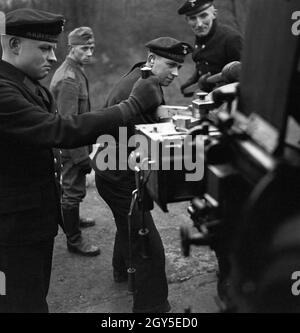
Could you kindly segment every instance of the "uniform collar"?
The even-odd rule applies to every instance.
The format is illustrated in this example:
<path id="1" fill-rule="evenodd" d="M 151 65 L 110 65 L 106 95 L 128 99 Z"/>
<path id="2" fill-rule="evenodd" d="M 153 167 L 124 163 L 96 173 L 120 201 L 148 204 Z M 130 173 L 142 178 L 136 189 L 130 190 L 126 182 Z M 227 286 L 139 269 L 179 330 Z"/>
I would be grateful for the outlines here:
<path id="1" fill-rule="evenodd" d="M 3 76 L 13 81 L 17 81 L 21 83 L 27 87 L 28 89 L 34 93 L 36 93 L 36 90 L 37 86 L 40 86 L 39 82 L 31 80 L 25 73 L 9 63 L 5 61 L 1 60 L 0 61 L 0 76 Z"/>
<path id="2" fill-rule="evenodd" d="M 146 62 L 138 62 L 140 63 L 136 63 L 124 76 L 125 77 L 127 76 L 134 71 L 138 69 L 139 71 L 140 69 L 140 68 L 144 66 Z"/>
<path id="3" fill-rule="evenodd" d="M 83 65 L 80 64 L 73 59 L 69 56 L 66 57 L 66 62 L 70 65 L 77 68 L 83 72 L 84 73 L 85 73 Z"/>
<path id="4" fill-rule="evenodd" d="M 131 71 L 132 71 L 137 68 L 139 68 L 139 69 L 143 67 L 146 63 L 145 60 L 144 62 L 140 62 L 135 64 L 132 68 Z"/>
<path id="5" fill-rule="evenodd" d="M 26 90 L 30 92 L 32 96 L 37 96 L 34 98 L 38 100 L 39 91 L 42 95 L 45 101 L 50 103 L 49 97 L 46 92 L 45 90 L 38 81 L 34 81 L 29 78 L 26 74 L 14 66 L 7 62 L 2 60 L 0 60 L 0 78 L 2 77 L 11 81 L 18 83 L 23 86 Z"/>
<path id="6" fill-rule="evenodd" d="M 7 62 L 3 60 L 0 60 L 0 76 L 2 76 L 13 81 L 18 81 L 21 83 L 23 83 L 24 79 L 26 76 L 23 72 L 14 66 Z"/>
<path id="7" fill-rule="evenodd" d="M 35 83 L 30 79 L 26 76 L 25 76 L 23 80 L 24 85 L 34 93 L 36 93 L 37 87 L 37 83 Z"/>
<path id="8" fill-rule="evenodd" d="M 23 83 L 33 94 L 40 97 L 45 102 L 50 103 L 49 100 L 49 98 L 47 94 L 41 84 L 37 81 L 33 81 L 29 78 L 26 75 L 23 81 L 23 82 Z"/>

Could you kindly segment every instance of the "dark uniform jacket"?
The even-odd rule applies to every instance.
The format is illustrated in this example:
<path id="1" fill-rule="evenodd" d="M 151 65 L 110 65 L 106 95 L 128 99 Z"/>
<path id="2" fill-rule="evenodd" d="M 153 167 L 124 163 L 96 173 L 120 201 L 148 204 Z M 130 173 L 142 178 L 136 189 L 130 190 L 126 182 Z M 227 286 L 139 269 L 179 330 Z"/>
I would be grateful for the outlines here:
<path id="1" fill-rule="evenodd" d="M 82 67 L 68 56 L 60 67 L 56 71 L 51 81 L 50 90 L 54 96 L 57 106 L 59 114 L 63 116 L 77 115 L 87 113 L 91 111 L 91 107 L 89 97 L 89 93 L 88 80 Z M 89 158 L 89 154 L 93 151 L 91 145 L 70 150 L 62 150 L 62 156 L 64 160 L 71 160 L 75 165 Z"/>
<path id="2" fill-rule="evenodd" d="M 201 76 L 209 72 L 213 75 L 221 72 L 225 65 L 233 61 L 240 61 L 242 49 L 243 40 L 240 34 L 228 26 L 220 24 L 215 20 L 209 35 L 201 38 L 197 37 L 196 38 L 194 51 L 192 57 L 196 65 L 196 70 L 189 83 L 192 84 L 197 82 Z"/>
<path id="3" fill-rule="evenodd" d="M 105 107 L 107 107 L 120 103 L 128 98 L 134 85 L 139 78 L 141 78 L 141 67 L 146 63 L 142 62 L 134 65 L 128 73 L 124 75 L 121 79 L 115 86 L 110 93 L 106 101 Z M 135 189 L 135 181 L 134 172 L 128 169 L 127 171 L 121 170 L 110 170 L 100 171 L 97 167 L 96 162 L 97 156 L 101 148 L 100 148 L 94 158 L 92 164 L 93 168 L 98 176 L 105 179 L 105 180 L 124 188 L 128 187 L 129 191 L 134 187 Z M 155 116 L 155 113 L 149 112 L 149 114 L 145 114 L 137 116 L 127 127 L 128 138 L 135 134 L 134 125 L 137 124 L 153 123 L 157 123 L 158 121 Z M 119 149 L 127 149 L 127 145 L 128 144 L 124 143 L 126 146 L 122 145 L 123 142 L 120 142 L 119 137 L 115 136 L 117 144 L 117 153 L 116 155 L 118 159 L 119 154 L 118 153 Z M 128 156 L 132 150 L 128 148 Z M 117 167 L 119 162 L 117 159 Z"/>
<path id="4" fill-rule="evenodd" d="M 117 127 L 125 123 L 127 115 L 122 113 L 117 106 L 95 113 L 86 114 L 78 117 L 72 117 L 66 120 L 55 114 L 56 110 L 53 98 L 47 89 L 32 81 L 16 68 L 4 61 L 0 61 L 0 154 L 1 158 L 0 169 L 0 245 L 8 244 L 12 245 L 37 242 L 53 238 L 57 232 L 58 224 L 61 220 L 60 201 L 55 172 L 55 160 L 52 148 L 73 148 L 94 143 L 101 133 L 111 133 Z"/>

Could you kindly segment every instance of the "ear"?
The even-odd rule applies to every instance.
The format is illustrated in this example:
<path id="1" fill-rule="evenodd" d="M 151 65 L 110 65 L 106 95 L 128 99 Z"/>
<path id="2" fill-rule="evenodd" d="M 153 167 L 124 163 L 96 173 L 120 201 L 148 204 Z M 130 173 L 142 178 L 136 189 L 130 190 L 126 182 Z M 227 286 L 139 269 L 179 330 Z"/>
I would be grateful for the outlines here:
<path id="1" fill-rule="evenodd" d="M 68 55 L 71 55 L 73 52 L 73 47 L 70 45 L 68 45 Z"/>
<path id="2" fill-rule="evenodd" d="M 218 11 L 214 6 L 213 11 L 214 18 L 216 18 L 218 14 Z"/>
<path id="3" fill-rule="evenodd" d="M 155 55 L 151 53 L 152 54 L 149 54 L 147 62 L 151 68 L 153 67 L 155 60 Z"/>
<path id="4" fill-rule="evenodd" d="M 13 54 L 18 55 L 19 55 L 21 47 L 21 39 L 20 39 L 16 37 L 12 37 L 9 41 L 9 46 Z"/>

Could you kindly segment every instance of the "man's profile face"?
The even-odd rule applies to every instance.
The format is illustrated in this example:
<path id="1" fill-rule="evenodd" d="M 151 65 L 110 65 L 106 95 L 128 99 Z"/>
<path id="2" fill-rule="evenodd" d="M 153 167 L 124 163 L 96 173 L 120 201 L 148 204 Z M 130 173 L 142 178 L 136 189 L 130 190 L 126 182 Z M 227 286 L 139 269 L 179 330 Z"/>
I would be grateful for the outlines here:
<path id="1" fill-rule="evenodd" d="M 169 59 L 159 56 L 155 55 L 153 62 L 152 71 L 152 73 L 158 77 L 160 85 L 163 86 L 169 86 L 178 75 L 179 71 L 182 66 L 181 64 L 173 60 Z"/>
<path id="2" fill-rule="evenodd" d="M 213 5 L 205 10 L 195 14 L 186 17 L 187 22 L 196 36 L 200 37 L 204 37 L 208 35 L 212 28 L 214 20 L 215 20 L 216 16 L 216 10 Z"/>
<path id="3" fill-rule="evenodd" d="M 83 45 L 73 46 L 71 50 L 71 54 L 73 59 L 78 63 L 81 65 L 85 65 L 89 63 L 90 63 L 92 57 L 94 52 L 95 46 L 95 44 L 90 44 L 88 45 Z"/>
<path id="4" fill-rule="evenodd" d="M 40 80 L 46 77 L 51 69 L 53 63 L 57 61 L 54 51 L 56 47 L 56 43 L 53 43 L 22 38 L 20 41 L 19 52 L 17 58 L 17 62 L 18 68 L 24 72 L 29 77 L 34 80 Z"/>

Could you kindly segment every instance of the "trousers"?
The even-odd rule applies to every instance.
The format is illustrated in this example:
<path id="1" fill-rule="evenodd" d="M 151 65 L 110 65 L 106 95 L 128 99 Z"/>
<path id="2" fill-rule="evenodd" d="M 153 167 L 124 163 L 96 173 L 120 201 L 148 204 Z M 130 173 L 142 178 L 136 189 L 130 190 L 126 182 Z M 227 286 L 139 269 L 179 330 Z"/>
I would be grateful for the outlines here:
<path id="1" fill-rule="evenodd" d="M 46 299 L 48 292 L 50 281 L 52 262 L 53 247 L 54 239 L 37 243 L 19 246 L 0 246 L 0 270 L 2 273 L 2 279 L 5 275 L 5 295 L 0 296 L 0 313 L 48 313 L 48 305 Z"/>
<path id="2" fill-rule="evenodd" d="M 86 173 L 82 172 L 82 170 L 80 166 L 73 163 L 71 159 L 64 161 L 62 169 L 62 191 L 63 189 L 62 198 L 62 207 L 67 209 L 74 208 L 78 207 L 81 202 L 82 202 L 86 195 Z"/>
<path id="3" fill-rule="evenodd" d="M 115 239 L 112 263 L 114 269 L 120 271 L 124 271 L 129 267 L 130 263 L 136 270 L 136 291 L 134 298 L 133 311 L 149 312 L 167 302 L 168 294 L 168 286 L 165 271 L 165 256 L 163 244 L 152 217 L 150 211 L 145 211 L 145 224 L 149 232 L 149 237 L 147 243 L 149 258 L 144 259 L 141 252 L 143 244 L 139 233 L 142 227 L 142 214 L 137 208 L 134 210 L 132 218 L 131 231 L 132 263 L 129 262 L 129 246 L 128 223 L 128 217 L 131 201 L 131 194 L 134 188 L 126 187 L 121 187 L 120 184 L 113 184 L 96 175 L 96 184 L 98 192 L 111 209 L 115 220 L 117 230 Z"/>

